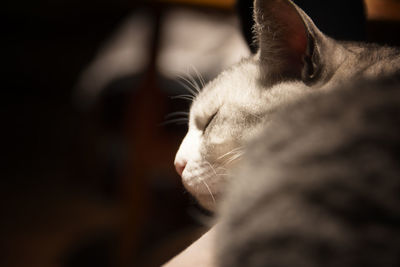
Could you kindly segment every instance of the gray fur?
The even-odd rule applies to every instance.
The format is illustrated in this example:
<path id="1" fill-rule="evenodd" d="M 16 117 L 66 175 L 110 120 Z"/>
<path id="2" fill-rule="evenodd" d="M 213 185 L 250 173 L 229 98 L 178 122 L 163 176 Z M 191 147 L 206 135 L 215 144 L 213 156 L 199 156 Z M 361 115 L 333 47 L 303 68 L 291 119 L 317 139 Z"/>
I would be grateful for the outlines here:
<path id="1" fill-rule="evenodd" d="M 294 104 L 276 118 L 275 122 L 250 144 L 240 172 L 232 184 L 222 209 L 220 219 L 217 258 L 222 266 L 230 267 L 243 266 L 255 267 L 260 266 L 333 266 L 349 267 L 362 266 L 400 266 L 400 74 L 381 79 L 359 81 L 333 90 L 328 94 L 316 94 Z"/>
<path id="2" fill-rule="evenodd" d="M 278 0 L 255 0 L 255 16 L 260 50 L 257 61 L 260 71 L 258 80 L 264 90 L 270 91 L 278 85 L 282 94 L 291 90 L 296 95 L 288 101 L 280 101 L 273 111 L 266 114 L 258 127 L 264 129 L 247 146 L 239 168 L 225 191 L 225 197 L 219 210 L 217 248 L 217 260 L 222 267 L 259 266 L 289 267 L 330 266 L 352 267 L 357 266 L 400 266 L 400 53 L 398 49 L 367 44 L 338 42 L 322 34 L 302 10 L 290 1 Z M 286 43 L 288 32 L 284 21 L 280 21 L 279 15 L 267 13 L 271 10 L 277 10 L 283 6 L 296 11 L 296 18 L 303 21 L 307 38 L 307 48 L 302 54 L 303 63 L 291 65 L 293 58 Z M 292 86 L 300 87 L 303 93 L 298 93 Z"/>
<path id="3" fill-rule="evenodd" d="M 255 18 L 260 50 L 255 56 L 245 59 L 223 72 L 214 80 L 207 84 L 195 98 L 192 104 L 189 117 L 189 130 L 177 154 L 175 162 L 188 162 L 182 174 L 183 185 L 191 192 L 206 209 L 214 210 L 230 179 L 229 172 L 237 164 L 246 144 L 255 137 L 274 120 L 275 113 L 283 109 L 292 102 L 316 92 L 327 92 L 355 79 L 376 78 L 384 74 L 388 74 L 400 68 L 400 54 L 397 49 L 363 44 L 338 42 L 321 33 L 308 16 L 292 2 L 287 0 L 255 1 Z M 299 47 L 291 41 L 292 34 L 303 43 Z M 270 10 L 277 11 L 271 14 Z"/>
<path id="4" fill-rule="evenodd" d="M 188 162 L 181 175 L 184 185 L 204 207 L 213 210 L 222 202 L 218 214 L 217 260 L 222 267 L 295 266 L 303 267 L 314 266 L 400 266 L 400 53 L 398 49 L 367 44 L 338 42 L 321 33 L 308 16 L 290 0 L 256 0 L 254 17 L 260 50 L 255 56 L 244 60 L 228 69 L 204 87 L 192 103 L 189 119 L 189 130 L 177 154 L 175 163 Z"/>

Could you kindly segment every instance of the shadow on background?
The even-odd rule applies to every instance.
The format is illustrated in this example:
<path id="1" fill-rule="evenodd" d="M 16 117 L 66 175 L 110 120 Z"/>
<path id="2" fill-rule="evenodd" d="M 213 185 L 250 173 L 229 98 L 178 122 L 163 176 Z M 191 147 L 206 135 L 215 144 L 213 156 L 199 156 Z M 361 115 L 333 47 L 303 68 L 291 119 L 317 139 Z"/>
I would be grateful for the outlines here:
<path id="1" fill-rule="evenodd" d="M 191 240 L 193 234 L 187 228 L 197 228 L 198 224 L 187 212 L 188 203 L 193 203 L 183 189 L 172 165 L 174 153 L 185 131 L 185 127 L 160 127 L 157 120 L 163 120 L 164 114 L 176 109 L 188 109 L 188 103 L 176 101 L 172 105 L 167 95 L 150 95 L 158 90 L 140 90 L 148 86 L 158 87 L 157 74 L 147 65 L 133 77 L 119 78 L 111 83 L 93 105 L 83 108 L 77 104 L 74 88 L 83 70 L 95 56 L 100 46 L 130 13 L 144 8 L 153 9 L 152 5 L 129 1 L 15 1 L 1 9 L 3 82 L 2 112 L 4 117 L 2 129 L 2 150 L 4 157 L 0 185 L 1 199 L 1 237 L 0 266 L 132 266 L 135 262 L 153 260 L 155 266 L 170 257 Z M 188 233 L 155 259 L 150 254 L 168 236 L 183 230 Z M 164 157 L 163 161 L 153 156 L 152 173 L 148 173 L 149 157 L 143 151 Z M 147 135 L 143 144 L 135 141 L 138 135 L 144 135 L 146 131 L 157 131 L 160 135 Z M 162 147 L 156 147 L 161 139 L 171 137 Z M 143 119 L 149 122 L 142 127 Z"/>

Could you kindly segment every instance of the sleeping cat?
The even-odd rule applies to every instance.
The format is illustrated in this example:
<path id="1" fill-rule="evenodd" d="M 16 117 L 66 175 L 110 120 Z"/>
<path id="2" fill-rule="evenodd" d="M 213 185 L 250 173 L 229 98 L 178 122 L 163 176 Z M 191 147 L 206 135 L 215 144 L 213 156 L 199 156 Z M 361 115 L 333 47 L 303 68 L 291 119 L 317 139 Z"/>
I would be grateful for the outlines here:
<path id="1" fill-rule="evenodd" d="M 245 59 L 219 75 L 216 79 L 207 84 L 195 98 L 191 106 L 189 118 L 189 129 L 176 155 L 175 166 L 187 190 L 195 196 L 201 205 L 210 210 L 215 210 L 216 205 L 227 187 L 226 182 L 231 179 L 230 171 L 242 161 L 245 145 L 273 123 L 276 114 L 292 102 L 316 93 L 325 93 L 357 79 L 372 79 L 389 74 L 400 68 L 400 53 L 397 49 L 372 45 L 336 41 L 322 34 L 308 16 L 290 0 L 256 0 L 254 17 L 256 22 L 254 29 L 257 36 L 259 51 L 255 56 Z"/>
<path id="2" fill-rule="evenodd" d="M 223 73 L 204 88 L 195 99 L 190 110 L 189 130 L 176 156 L 175 164 L 186 188 L 206 207 L 213 210 L 223 191 L 225 195 L 218 213 L 215 252 L 217 265 L 230 267 L 253 266 L 400 266 L 400 52 L 396 49 L 364 44 L 337 42 L 322 34 L 302 10 L 289 0 L 255 0 L 256 31 L 260 49 L 255 57 L 244 60 Z M 233 175 L 225 175 L 234 165 L 240 165 Z"/>
<path id="3" fill-rule="evenodd" d="M 175 165 L 186 187 L 204 207 L 214 211 L 219 204 L 217 226 L 216 260 L 220 266 L 232 267 L 249 266 L 400 266 L 400 53 L 398 49 L 358 43 L 338 42 L 322 34 L 307 15 L 290 0 L 256 0 L 254 17 L 259 50 L 255 56 L 244 60 L 224 72 L 204 87 L 192 103 L 189 119 L 189 129 L 176 156 Z"/>

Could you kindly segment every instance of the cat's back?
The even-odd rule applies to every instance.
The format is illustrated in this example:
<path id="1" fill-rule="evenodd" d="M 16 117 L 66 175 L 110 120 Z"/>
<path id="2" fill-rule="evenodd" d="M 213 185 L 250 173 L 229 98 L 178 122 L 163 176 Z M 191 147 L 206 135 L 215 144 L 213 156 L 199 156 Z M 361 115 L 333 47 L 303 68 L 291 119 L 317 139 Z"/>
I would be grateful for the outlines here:
<path id="1" fill-rule="evenodd" d="M 222 207 L 218 256 L 223 266 L 400 266 L 400 73 L 380 79 L 365 79 L 342 86 L 328 93 L 316 94 L 293 104 L 277 117 L 274 124 L 267 128 L 262 135 L 250 145 L 241 170 L 234 181 Z"/>
<path id="2" fill-rule="evenodd" d="M 399 48 L 395 47 L 383 46 L 371 43 L 347 42 L 338 42 L 343 48 L 352 54 L 354 54 L 356 59 L 348 62 L 349 66 L 346 66 L 346 70 L 349 71 L 349 68 L 359 73 L 359 77 L 380 77 L 396 71 L 400 69 L 400 52 Z"/>

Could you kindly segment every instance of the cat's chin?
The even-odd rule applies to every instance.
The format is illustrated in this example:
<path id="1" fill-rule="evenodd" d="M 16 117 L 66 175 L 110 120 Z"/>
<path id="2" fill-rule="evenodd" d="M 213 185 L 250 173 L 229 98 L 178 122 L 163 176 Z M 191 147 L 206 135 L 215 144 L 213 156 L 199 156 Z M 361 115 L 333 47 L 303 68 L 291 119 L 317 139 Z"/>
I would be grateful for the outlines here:
<path id="1" fill-rule="evenodd" d="M 186 189 L 198 202 L 201 206 L 210 211 L 215 211 L 215 209 L 221 194 L 219 191 L 214 191 L 216 190 L 211 191 L 211 188 L 210 188 L 203 183 L 192 183 L 194 182 L 188 183 L 184 178 L 183 180 L 183 184 Z"/>
<path id="2" fill-rule="evenodd" d="M 215 210 L 215 206 L 218 201 L 221 191 L 225 186 L 225 176 L 217 173 L 217 169 L 208 164 L 201 160 L 197 161 L 193 161 L 188 163 L 181 176 L 182 178 L 182 182 L 187 191 L 193 195 L 197 200 L 201 206 L 211 211 Z"/>

